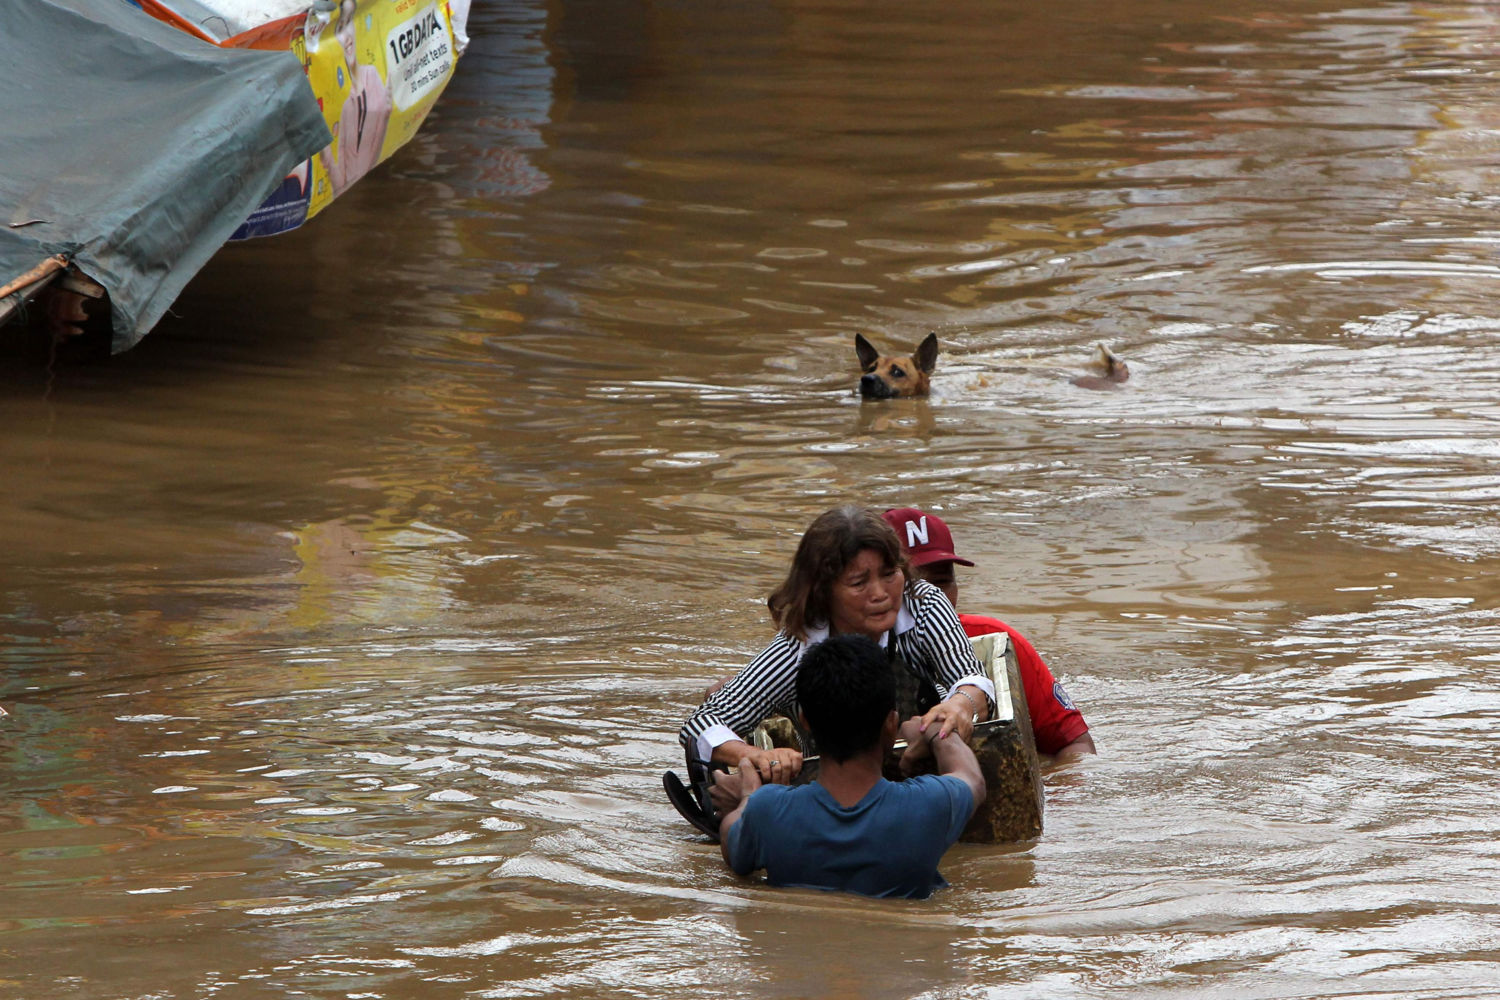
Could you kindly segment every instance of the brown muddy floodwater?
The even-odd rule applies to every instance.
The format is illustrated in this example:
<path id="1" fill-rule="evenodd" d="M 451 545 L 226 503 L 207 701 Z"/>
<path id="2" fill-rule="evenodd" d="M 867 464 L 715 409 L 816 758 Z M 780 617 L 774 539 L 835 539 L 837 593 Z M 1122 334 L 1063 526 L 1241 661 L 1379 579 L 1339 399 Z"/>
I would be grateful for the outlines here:
<path id="1" fill-rule="evenodd" d="M 1500 995 L 1500 812 L 1496 811 L 1500 560 L 1500 16 L 1480 3 L 892 2 L 667 3 L 661 0 L 479 1 L 460 73 L 420 139 L 299 234 L 223 250 L 139 349 L 100 365 L 5 362 L 0 510 L 0 752 L 0 995 L 6 998 L 909 997 L 1479 997 Z M 964 575 L 965 603 L 1026 630 L 1086 713 L 1102 756 L 1047 770 L 1047 832 L 1036 844 L 954 848 L 943 868 L 954 887 L 921 904 L 780 891 L 735 879 L 664 802 L 658 776 L 680 760 L 674 733 L 707 679 L 739 666 L 770 634 L 762 602 L 812 515 L 846 499 L 941 509 L 978 567 Z M 944 345 L 930 402 L 859 404 L 852 334 L 908 346 L 932 329 Z M 1072 386 L 1101 339 L 1128 359 L 1133 377 L 1117 392 Z"/>

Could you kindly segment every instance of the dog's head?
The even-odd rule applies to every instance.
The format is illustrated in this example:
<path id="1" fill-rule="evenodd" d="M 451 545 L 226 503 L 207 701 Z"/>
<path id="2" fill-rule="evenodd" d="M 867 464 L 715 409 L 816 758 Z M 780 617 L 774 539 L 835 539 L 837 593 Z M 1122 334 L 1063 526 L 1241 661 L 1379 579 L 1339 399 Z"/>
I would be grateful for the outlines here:
<path id="1" fill-rule="evenodd" d="M 863 373 L 859 386 L 862 397 L 869 399 L 902 398 L 924 396 L 929 392 L 929 377 L 934 369 L 939 350 L 937 336 L 933 333 L 927 336 L 911 356 L 882 356 L 862 335 L 856 334 L 855 345 L 857 356 Z"/>

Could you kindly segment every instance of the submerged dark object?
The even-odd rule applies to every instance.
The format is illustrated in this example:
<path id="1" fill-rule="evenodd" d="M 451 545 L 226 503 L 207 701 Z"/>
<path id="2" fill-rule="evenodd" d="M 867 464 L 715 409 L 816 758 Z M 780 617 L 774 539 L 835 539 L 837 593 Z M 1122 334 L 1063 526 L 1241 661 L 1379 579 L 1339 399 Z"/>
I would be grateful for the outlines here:
<path id="1" fill-rule="evenodd" d="M 690 767 L 689 774 L 693 785 L 691 789 L 672 771 L 664 772 L 663 783 L 669 800 L 680 815 L 701 832 L 717 841 L 719 837 L 719 820 L 708 798 L 706 781 L 693 780 L 693 772 Z"/>
<path id="2" fill-rule="evenodd" d="M 89 0 L 30 0 L 0 5 L 0 59 L 13 83 L 6 92 L 6 135 L 0 157 L 0 287 L 8 286 L 54 257 L 64 264 L 0 299 L 0 323 L 65 275 L 106 290 L 113 351 L 127 350 L 149 331 L 196 273 L 295 165 L 329 143 L 331 136 L 298 59 L 290 53 L 219 48 L 154 19 L 126 2 Z"/>

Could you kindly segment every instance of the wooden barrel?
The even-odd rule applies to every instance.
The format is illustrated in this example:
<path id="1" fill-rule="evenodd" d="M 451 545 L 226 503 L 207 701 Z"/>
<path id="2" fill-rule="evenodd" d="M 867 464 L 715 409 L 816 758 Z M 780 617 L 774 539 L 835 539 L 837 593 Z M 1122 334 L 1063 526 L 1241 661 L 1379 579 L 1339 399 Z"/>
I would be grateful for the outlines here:
<path id="1" fill-rule="evenodd" d="M 1039 838 L 1043 829 L 1043 792 L 1032 726 L 1016 660 L 1007 635 L 1003 632 L 972 638 L 975 653 L 996 687 L 996 712 L 992 718 L 976 726 L 970 741 L 987 786 L 986 800 L 980 803 L 960 839 L 969 843 L 1011 843 Z M 781 747 L 802 748 L 794 723 L 780 715 L 764 720 L 754 733 L 752 742 L 763 748 Z M 885 773 L 890 780 L 901 780 L 898 763 L 903 745 L 898 743 L 886 760 Z M 796 780 L 799 784 L 816 779 L 818 759 L 810 756 Z M 934 769 L 930 757 L 923 769 L 930 774 Z"/>

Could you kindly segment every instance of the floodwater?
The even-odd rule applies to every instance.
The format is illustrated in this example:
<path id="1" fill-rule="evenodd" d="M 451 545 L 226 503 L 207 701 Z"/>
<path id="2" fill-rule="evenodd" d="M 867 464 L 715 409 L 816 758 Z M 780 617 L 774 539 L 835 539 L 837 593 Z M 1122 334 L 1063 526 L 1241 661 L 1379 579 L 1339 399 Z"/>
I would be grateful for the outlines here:
<path id="1" fill-rule="evenodd" d="M 1483 997 L 1500 991 L 1500 818 L 1495 805 L 1500 501 L 1500 16 L 1481 3 L 948 2 L 777 0 L 766 4 L 518 0 L 477 4 L 461 71 L 419 139 L 300 233 L 223 250 L 139 348 L 103 364 L 6 363 L 0 400 L 0 707 L 0 996 L 21 998 L 868 997 Z M 953 888 L 918 904 L 775 890 L 735 878 L 664 802 L 659 774 L 679 764 L 675 731 L 706 681 L 742 663 L 770 634 L 762 602 L 811 516 L 845 500 L 940 509 L 977 567 L 963 576 L 965 607 L 1002 616 L 1030 635 L 1090 720 L 1101 756 L 1046 769 L 1046 834 L 1015 848 L 955 847 L 943 865 Z M 902 350 L 936 330 L 943 348 L 930 401 L 859 404 L 854 332 Z M 1101 339 L 1129 360 L 1133 377 L 1115 392 L 1073 386 Z"/>

